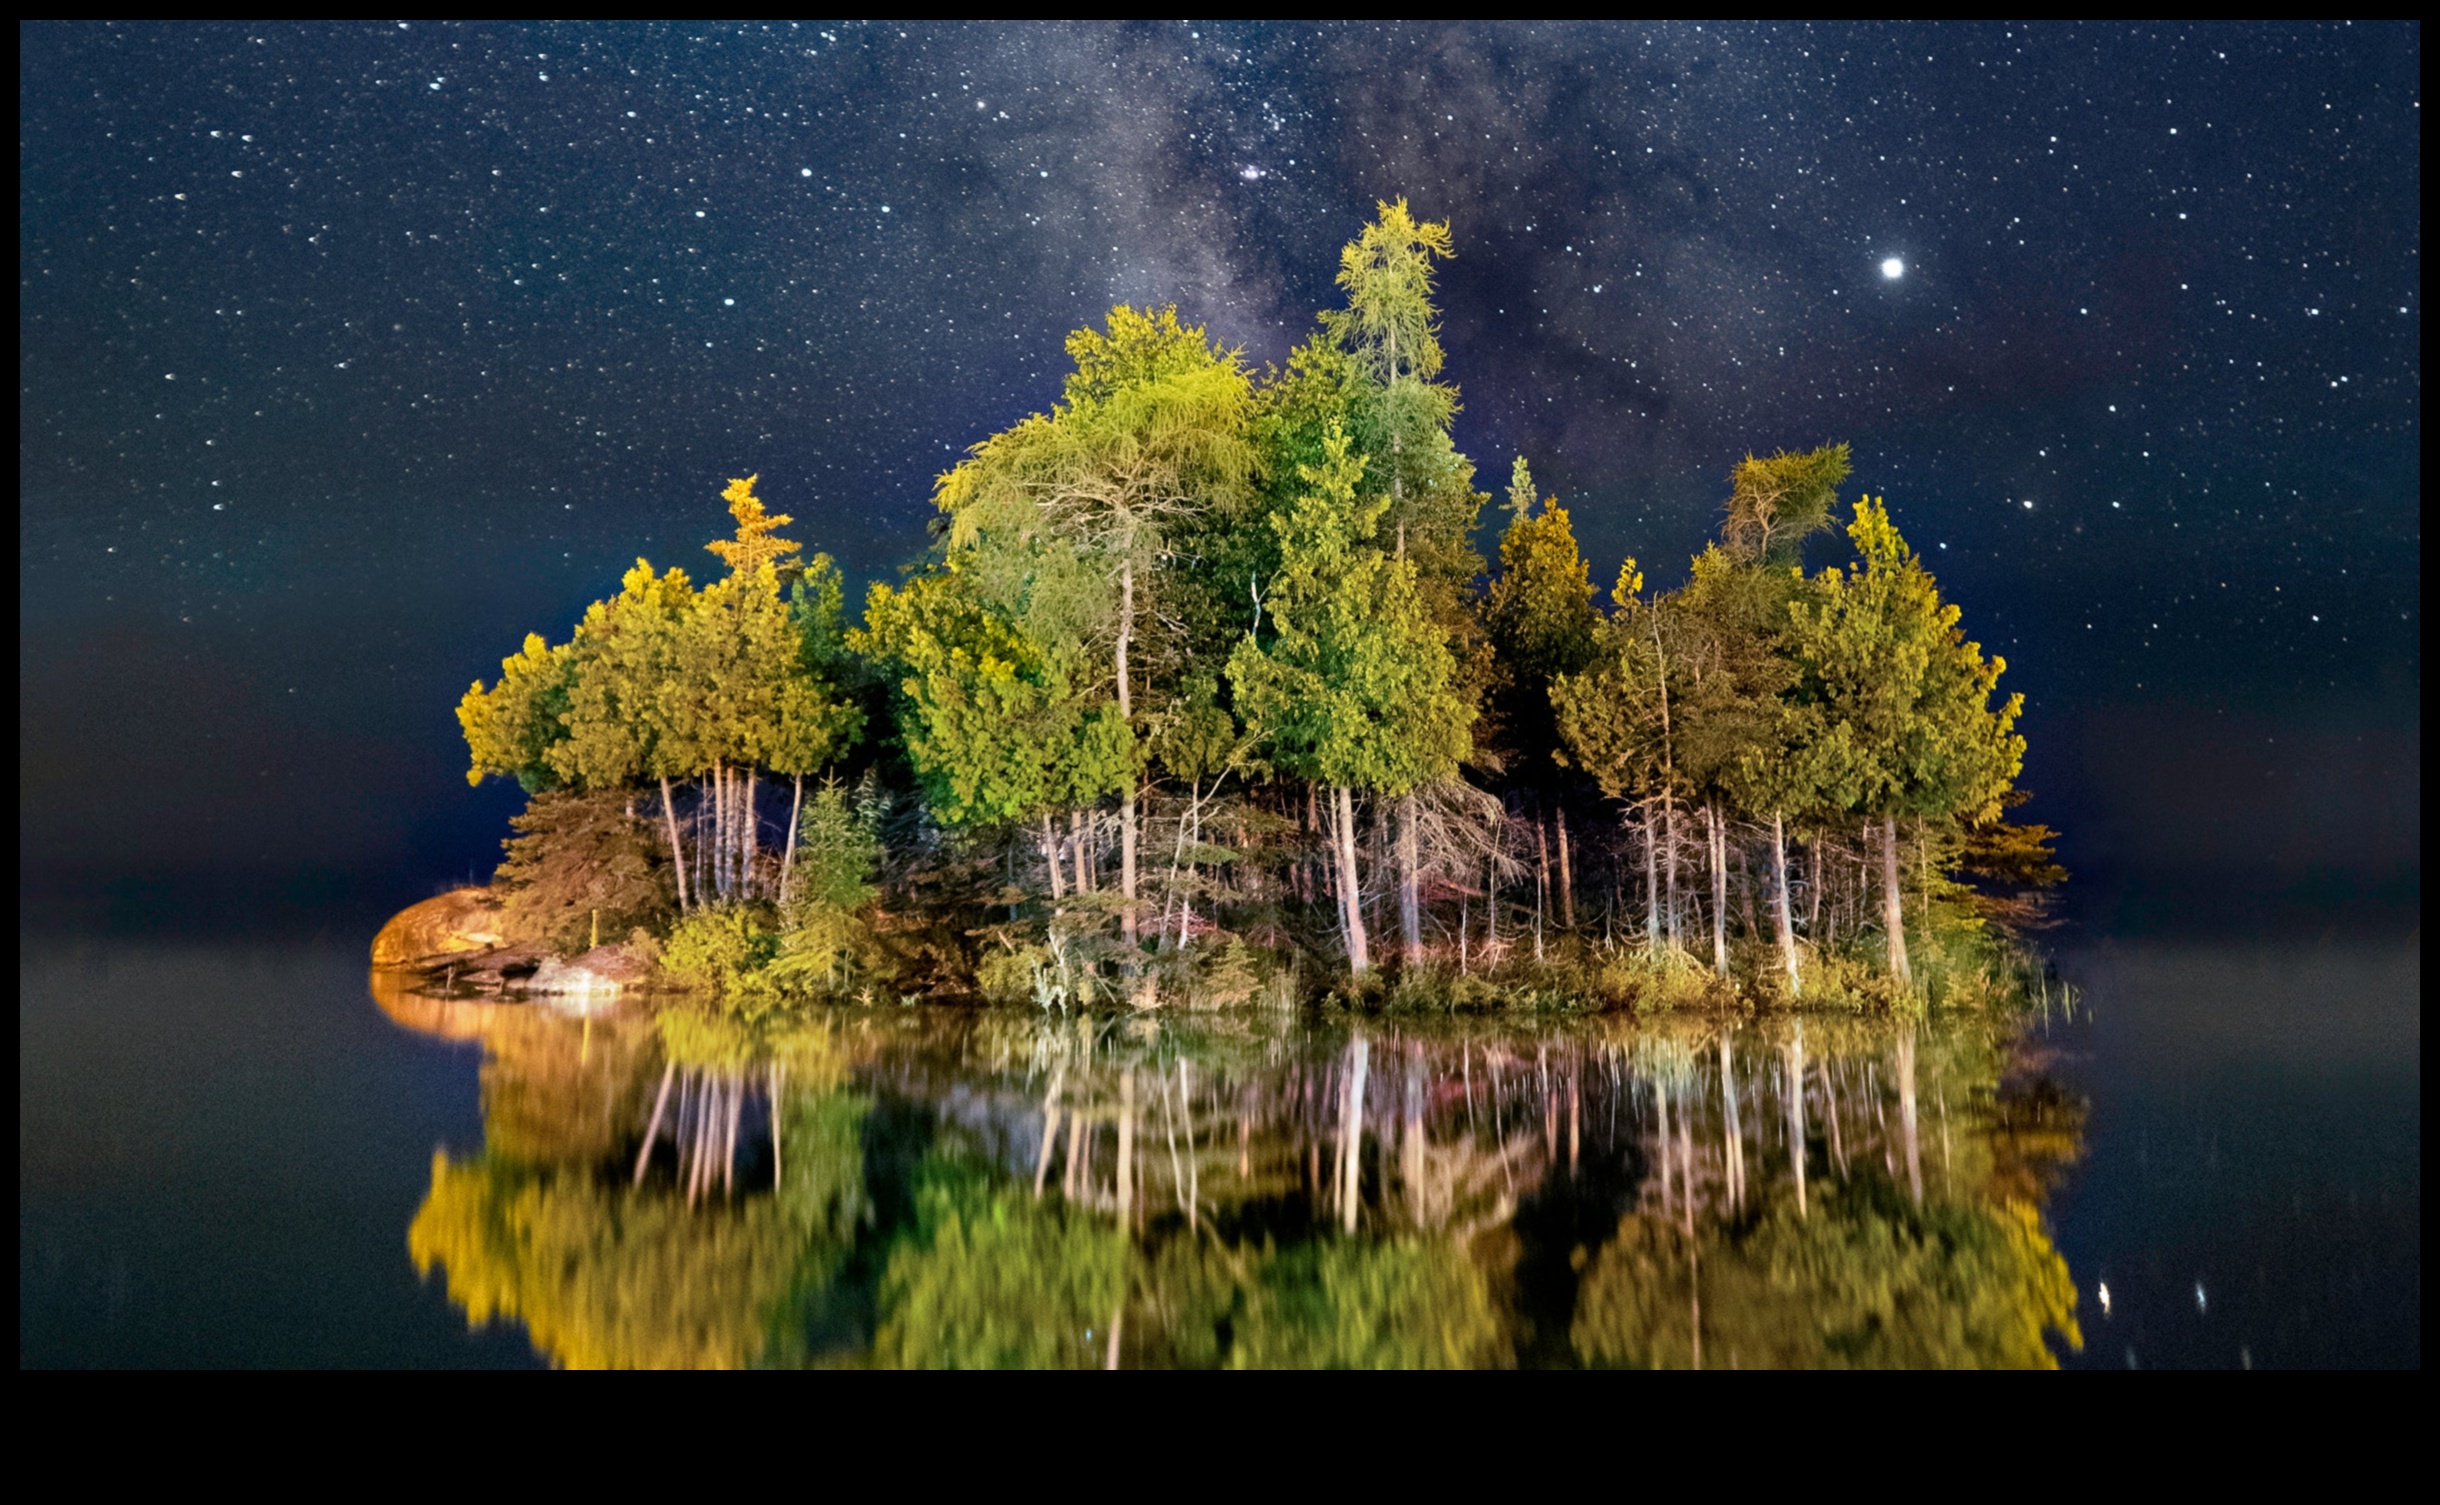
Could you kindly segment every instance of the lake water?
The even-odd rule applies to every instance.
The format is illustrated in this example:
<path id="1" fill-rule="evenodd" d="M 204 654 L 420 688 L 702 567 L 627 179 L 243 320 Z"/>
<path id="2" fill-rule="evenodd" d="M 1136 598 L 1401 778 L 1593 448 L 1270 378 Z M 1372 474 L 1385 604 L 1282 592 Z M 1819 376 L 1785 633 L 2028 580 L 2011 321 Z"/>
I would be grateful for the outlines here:
<path id="1" fill-rule="evenodd" d="M 1119 1016 L 887 1007 L 833 1010 L 750 1062 L 662 1032 L 634 1006 L 579 1017 L 532 1004 L 443 1003 L 370 986 L 355 937 L 259 948 L 24 938 L 20 967 L 20 1353 L 24 1365 L 1371 1365 L 1756 1367 L 1770 1365 L 2419 1365 L 2419 935 L 2398 939 L 2082 942 L 2058 958 L 2076 1001 L 2021 1030 L 1992 1019 L 1370 1019 L 1260 1011 Z"/>

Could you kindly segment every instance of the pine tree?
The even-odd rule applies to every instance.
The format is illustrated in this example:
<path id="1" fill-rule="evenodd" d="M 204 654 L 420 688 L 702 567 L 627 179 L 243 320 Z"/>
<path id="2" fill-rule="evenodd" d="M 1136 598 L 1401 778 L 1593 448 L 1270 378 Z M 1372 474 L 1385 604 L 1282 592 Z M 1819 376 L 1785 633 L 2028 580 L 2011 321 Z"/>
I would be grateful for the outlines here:
<path id="1" fill-rule="evenodd" d="M 1989 658 L 1958 629 L 1960 610 L 1941 601 L 1936 583 L 1891 523 L 1880 499 L 1860 499 L 1847 532 L 1863 562 L 1852 569 L 1827 568 L 1791 613 L 1802 676 L 1797 693 L 1822 719 L 1822 733 L 1808 749 L 1809 775 L 1831 803 L 1878 822 L 1882 858 L 1883 912 L 1891 972 L 1901 985 L 1912 985 L 1904 929 L 1897 821 L 1901 816 L 1994 819 L 2021 765 L 2025 743 L 2013 730 L 2023 697 L 2012 694 L 1996 710 L 1989 703 L 2006 661 Z"/>
<path id="2" fill-rule="evenodd" d="M 1250 633 L 1233 653 L 1228 670 L 1240 711 L 1280 768 L 1331 788 L 1342 913 L 1352 970 L 1362 974 L 1370 965 L 1368 940 L 1359 903 L 1352 791 L 1359 789 L 1395 799 L 1427 781 L 1450 778 L 1469 749 L 1473 710 L 1454 692 L 1455 661 L 1417 595 L 1415 565 L 1379 547 L 1378 530 L 1388 499 L 1356 491 L 1364 469 L 1342 429 L 1326 436 L 1324 464 L 1305 467 L 1306 490 L 1289 511 L 1272 515 L 1283 564 L 1265 599 L 1269 631 Z"/>
<path id="3" fill-rule="evenodd" d="M 1515 460 L 1508 509 L 1511 515 L 1500 544 L 1500 573 L 1491 584 L 1485 616 L 1502 671 L 1501 720 L 1507 746 L 1518 758 L 1517 769 L 1530 778 L 1547 767 L 1558 746 L 1550 697 L 1550 684 L 1556 677 L 1580 672 L 1593 660 L 1598 624 L 1588 566 L 1579 551 L 1567 512 L 1551 497 L 1535 513 L 1532 481 L 1525 459 Z"/>

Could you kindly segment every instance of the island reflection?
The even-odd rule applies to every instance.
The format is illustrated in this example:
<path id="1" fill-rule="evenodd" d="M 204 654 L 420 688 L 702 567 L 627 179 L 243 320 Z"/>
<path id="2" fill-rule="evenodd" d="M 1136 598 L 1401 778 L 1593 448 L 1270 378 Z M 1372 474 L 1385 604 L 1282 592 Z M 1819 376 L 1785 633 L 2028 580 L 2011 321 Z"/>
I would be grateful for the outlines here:
<path id="1" fill-rule="evenodd" d="M 562 1367 L 2045 1367 L 2078 1336 L 2070 1274 L 2042 1228 L 2042 1199 L 2078 1146 L 2082 1110 L 2032 1070 L 2012 1028 L 1978 1016 L 1913 1023 L 1852 1018 L 1354 1021 L 1289 1013 L 1127 1016 L 856 1008 L 823 1010 L 773 1036 L 628 1004 L 574 1017 L 545 1005 L 436 1001 L 391 986 L 376 997 L 403 1024 L 483 1041 L 484 1149 L 469 1157 L 437 1152 L 408 1250 L 475 1325 L 520 1322 L 543 1357 Z"/>

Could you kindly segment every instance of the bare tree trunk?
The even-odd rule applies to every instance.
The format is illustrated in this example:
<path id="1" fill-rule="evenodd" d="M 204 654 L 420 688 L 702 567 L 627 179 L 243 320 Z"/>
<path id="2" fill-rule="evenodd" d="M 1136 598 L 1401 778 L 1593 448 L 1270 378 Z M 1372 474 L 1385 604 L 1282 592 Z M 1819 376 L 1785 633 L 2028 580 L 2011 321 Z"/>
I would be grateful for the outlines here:
<path id="1" fill-rule="evenodd" d="M 1399 829 L 1397 834 L 1400 919 L 1405 960 L 1408 966 L 1419 965 L 1423 958 L 1419 889 L 1419 862 L 1416 799 L 1410 791 L 1399 799 Z"/>
<path id="2" fill-rule="evenodd" d="M 668 838 L 671 846 L 673 876 L 676 882 L 679 904 L 682 914 L 690 908 L 686 866 L 686 856 L 674 810 L 674 800 L 669 779 L 665 775 L 659 779 Z"/>
<path id="3" fill-rule="evenodd" d="M 1681 950 L 1684 944 L 1681 901 L 1678 882 L 1678 840 L 1675 829 L 1674 800 L 1665 790 L 1663 800 L 1664 864 L 1665 868 L 1669 942 L 1672 950 Z"/>
<path id="4" fill-rule="evenodd" d="M 1334 787 L 1333 794 L 1337 819 L 1339 882 L 1351 971 L 1359 977 L 1369 971 L 1369 951 L 1358 884 L 1354 813 L 1350 789 L 1342 785 Z"/>
<path id="5" fill-rule="evenodd" d="M 1818 947 L 1826 943 L 1820 929 L 1825 883 L 1823 861 L 1826 833 L 1817 828 L 1806 850 L 1806 856 L 1809 881 L 1807 936 Z"/>
<path id="6" fill-rule="evenodd" d="M 1801 982 L 1798 958 L 1793 931 L 1783 818 L 1775 812 L 1772 818 L 1773 914 L 1777 939 L 1793 996 L 1801 997 Z"/>
<path id="7" fill-rule="evenodd" d="M 1139 937 L 1136 907 L 1138 896 L 1138 796 L 1136 776 L 1130 775 L 1121 805 L 1121 840 L 1122 936 L 1130 948 L 1137 944 Z M 1131 551 L 1122 561 L 1120 621 L 1116 646 L 1117 693 L 1121 715 L 1132 738 L 1133 732 L 1129 659 L 1134 603 L 1134 586 Z"/>
<path id="8" fill-rule="evenodd" d="M 1359 1032 L 1352 1046 L 1350 1067 L 1344 1096 L 1341 1131 L 1342 1161 L 1339 1184 L 1342 1232 L 1351 1234 L 1356 1230 L 1360 1201 L 1361 1148 L 1368 1060 L 1368 1042 Z"/>
<path id="9" fill-rule="evenodd" d="M 1071 811 L 1070 820 L 1076 891 L 1080 894 L 1094 891 L 1094 887 L 1086 837 L 1086 811 Z"/>
<path id="10" fill-rule="evenodd" d="M 1662 944 L 1662 897 L 1658 874 L 1660 832 L 1652 805 L 1647 801 L 1642 813 L 1641 824 L 1644 839 L 1645 873 L 1647 912 L 1646 926 L 1648 950 L 1655 959 L 1660 955 Z"/>
<path id="11" fill-rule="evenodd" d="M 1046 866 L 1051 896 L 1054 902 L 1064 898 L 1060 857 L 1050 814 L 1046 811 L 1040 815 L 1039 842 Z"/>
<path id="12" fill-rule="evenodd" d="M 1538 854 L 1535 920 L 1535 956 L 1537 961 L 1543 960 L 1543 935 L 1550 879 L 1549 847 L 1547 825 L 1537 808 L 1535 824 Z"/>
<path id="13" fill-rule="evenodd" d="M 1893 978 L 1901 988 L 1911 988 L 1912 982 L 1903 924 L 1897 827 L 1893 816 L 1884 816 L 1883 821 L 1883 906 L 1888 948 L 1888 965 Z"/>
<path id="14" fill-rule="evenodd" d="M 792 898 L 792 875 L 794 858 L 799 841 L 803 777 L 802 773 L 794 775 L 794 788 L 786 848 L 783 860 L 780 884 L 780 902 L 785 906 Z"/>
<path id="15" fill-rule="evenodd" d="M 1706 822 L 1712 882 L 1712 923 L 1715 969 L 1722 977 L 1728 973 L 1728 960 L 1726 944 L 1727 880 L 1724 830 L 1715 806 L 1707 803 L 1704 808 Z"/>
<path id="16" fill-rule="evenodd" d="M 742 815 L 744 829 L 744 865 L 745 887 L 748 898 L 752 896 L 755 870 L 759 853 L 758 766 L 749 765 L 746 777 Z"/>
<path id="17" fill-rule="evenodd" d="M 1558 852 L 1561 901 L 1564 927 L 1572 932 L 1577 925 L 1573 897 L 1571 852 L 1564 808 L 1554 811 Z"/>

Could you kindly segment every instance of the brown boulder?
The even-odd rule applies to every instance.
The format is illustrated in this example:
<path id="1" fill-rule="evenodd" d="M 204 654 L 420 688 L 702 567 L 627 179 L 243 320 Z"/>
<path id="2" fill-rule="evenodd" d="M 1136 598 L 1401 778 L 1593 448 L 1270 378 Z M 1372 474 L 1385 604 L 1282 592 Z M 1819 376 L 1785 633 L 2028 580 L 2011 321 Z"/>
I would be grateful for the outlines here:
<path id="1" fill-rule="evenodd" d="M 490 952 L 505 944 L 498 927 L 498 904 L 486 888 L 459 888 L 410 906 L 391 918 L 373 940 L 372 961 L 375 966 L 429 967 Z"/>

